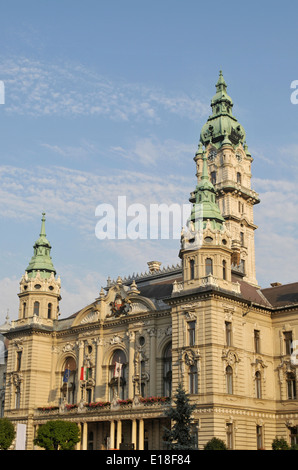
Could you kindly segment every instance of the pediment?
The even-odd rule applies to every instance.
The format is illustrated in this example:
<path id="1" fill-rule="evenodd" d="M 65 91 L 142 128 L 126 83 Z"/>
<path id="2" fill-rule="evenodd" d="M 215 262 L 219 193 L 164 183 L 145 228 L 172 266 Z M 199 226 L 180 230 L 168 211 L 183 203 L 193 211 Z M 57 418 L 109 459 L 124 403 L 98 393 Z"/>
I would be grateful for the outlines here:
<path id="1" fill-rule="evenodd" d="M 149 312 L 156 309 L 153 303 L 150 299 L 137 295 L 128 295 L 122 297 L 119 292 L 112 301 L 108 304 L 106 318 L 116 318 L 124 316 L 137 314 Z"/>

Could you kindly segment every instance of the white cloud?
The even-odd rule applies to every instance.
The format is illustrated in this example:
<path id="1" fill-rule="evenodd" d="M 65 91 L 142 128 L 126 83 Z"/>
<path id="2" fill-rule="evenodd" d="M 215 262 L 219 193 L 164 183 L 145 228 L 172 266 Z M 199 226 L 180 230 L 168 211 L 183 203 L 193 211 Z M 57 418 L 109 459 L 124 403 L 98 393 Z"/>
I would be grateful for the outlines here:
<path id="1" fill-rule="evenodd" d="M 186 188 L 191 187 L 191 183 L 185 178 L 168 174 L 168 184 L 164 185 L 164 178 L 152 176 L 145 173 L 120 170 L 108 175 L 70 169 L 63 167 L 53 167 L 49 168 L 41 167 L 26 169 L 9 166 L 1 166 L 0 171 L 1 184 L 0 189 L 0 216 L 5 219 L 13 218 L 30 220 L 38 214 L 45 210 L 50 217 L 67 225 L 79 225 L 81 230 L 94 233 L 95 219 L 95 208 L 101 203 L 117 204 L 117 196 L 127 195 L 127 205 L 137 202 L 147 205 L 151 203 L 180 203 L 188 193 Z"/>
<path id="2" fill-rule="evenodd" d="M 149 136 L 148 138 L 138 139 L 135 143 L 133 148 L 129 149 L 124 149 L 121 147 L 112 147 L 111 150 L 116 154 L 126 159 L 140 163 L 146 166 L 158 165 L 162 161 L 166 161 L 171 162 L 175 161 L 175 165 L 179 166 L 179 163 L 185 162 L 185 157 L 194 154 L 194 146 L 186 144 L 170 139 L 161 142 L 157 139 Z"/>
<path id="3" fill-rule="evenodd" d="M 207 115 L 210 106 L 186 94 L 169 96 L 169 93 L 162 90 L 156 90 L 136 84 L 110 80 L 78 64 L 63 63 L 55 64 L 19 57 L 11 59 L 3 59 L 0 65 L 0 76 L 5 85 L 6 97 L 4 111 L 11 114 L 38 116 L 49 116 L 54 115 L 64 116 L 95 115 L 104 116 L 114 120 L 126 121 L 132 119 L 159 119 L 163 111 L 197 120 L 199 116 Z"/>

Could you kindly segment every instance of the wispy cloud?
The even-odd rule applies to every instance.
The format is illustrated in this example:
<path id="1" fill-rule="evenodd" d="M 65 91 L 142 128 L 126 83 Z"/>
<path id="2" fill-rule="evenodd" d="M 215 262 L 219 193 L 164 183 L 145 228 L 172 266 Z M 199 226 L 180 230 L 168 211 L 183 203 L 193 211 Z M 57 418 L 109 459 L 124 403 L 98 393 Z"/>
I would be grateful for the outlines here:
<path id="1" fill-rule="evenodd" d="M 159 119 L 164 111 L 185 117 L 196 119 L 200 116 L 208 114 L 209 106 L 204 102 L 185 93 L 175 94 L 133 83 L 127 83 L 109 79 L 79 64 L 61 63 L 50 63 L 24 58 L 3 59 L 0 65 L 0 78 L 4 81 L 6 93 L 5 112 L 12 114 L 36 116 L 82 116 L 97 115 L 107 117 L 114 120 L 126 121 L 132 119 Z"/>
<path id="2" fill-rule="evenodd" d="M 131 149 L 125 149 L 121 147 L 112 147 L 112 151 L 123 158 L 137 162 L 147 166 L 157 165 L 162 161 L 175 162 L 176 166 L 181 161 L 185 162 L 185 157 L 189 158 L 189 155 L 194 154 L 194 148 L 193 146 L 169 139 L 163 142 L 162 142 L 155 138 L 149 137 L 148 138 L 138 139 Z"/>
<path id="3" fill-rule="evenodd" d="M 0 218 L 5 219 L 16 219 L 31 220 L 44 210 L 55 220 L 67 225 L 79 227 L 80 231 L 94 235 L 94 228 L 96 223 L 95 214 L 95 208 L 100 204 L 107 203 L 116 205 L 118 196 L 126 195 L 128 204 L 141 203 L 147 206 L 151 203 L 186 203 L 189 192 L 188 188 L 192 186 L 191 182 L 186 178 L 169 174 L 165 186 L 163 177 L 152 176 L 146 173 L 118 170 L 108 174 L 95 174 L 91 172 L 70 169 L 63 167 L 39 167 L 27 169 L 10 166 L 1 166 L 0 171 Z"/>

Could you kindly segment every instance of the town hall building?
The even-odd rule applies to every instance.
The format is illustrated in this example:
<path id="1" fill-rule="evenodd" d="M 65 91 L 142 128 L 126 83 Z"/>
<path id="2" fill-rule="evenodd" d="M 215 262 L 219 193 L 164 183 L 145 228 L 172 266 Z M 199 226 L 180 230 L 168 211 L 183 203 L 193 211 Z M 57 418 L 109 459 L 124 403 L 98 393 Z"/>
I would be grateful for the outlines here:
<path id="1" fill-rule="evenodd" d="M 195 405 L 191 430 L 199 450 L 214 436 L 224 440 L 228 448 L 248 450 L 269 449 L 275 436 L 283 437 L 289 444 L 297 442 L 298 417 L 297 364 L 294 345 L 298 337 L 298 282 L 286 285 L 275 284 L 263 290 L 258 284 L 255 267 L 254 224 L 254 206 L 261 201 L 251 185 L 253 159 L 247 146 L 245 130 L 233 114 L 233 101 L 227 93 L 227 87 L 221 71 L 211 103 L 212 112 L 201 132 L 195 160 L 197 183 L 190 190 L 191 214 L 177 245 L 180 261 L 177 266 L 163 267 L 158 260 L 148 261 L 147 273 L 109 280 L 106 286 L 94 295 L 94 302 L 67 318 L 59 319 L 60 292 L 63 281 L 56 272 L 51 255 L 51 245 L 47 237 L 43 213 L 39 238 L 35 242 L 33 255 L 20 282 L 18 315 L 2 333 L 8 341 L 5 380 L 0 384 L 3 415 L 14 423 L 26 425 L 26 449 L 34 449 L 33 441 L 39 426 L 50 420 L 59 419 L 76 422 L 81 429 L 81 441 L 77 446 L 78 450 L 126 449 L 151 450 L 167 449 L 162 434 L 171 424 L 165 413 L 180 382 Z"/>

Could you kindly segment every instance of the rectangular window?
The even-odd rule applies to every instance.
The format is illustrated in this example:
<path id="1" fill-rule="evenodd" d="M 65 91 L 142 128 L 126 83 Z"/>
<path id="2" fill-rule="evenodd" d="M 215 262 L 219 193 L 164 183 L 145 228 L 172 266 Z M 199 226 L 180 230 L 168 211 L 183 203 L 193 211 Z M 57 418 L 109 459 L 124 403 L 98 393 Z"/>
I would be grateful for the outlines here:
<path id="1" fill-rule="evenodd" d="M 294 374 L 292 373 L 288 373 L 290 374 L 287 374 L 287 396 L 288 399 L 296 399 L 296 379 Z"/>
<path id="2" fill-rule="evenodd" d="M 258 330 L 254 330 L 254 345 L 255 353 L 260 353 L 260 331 Z"/>
<path id="3" fill-rule="evenodd" d="M 239 266 L 240 270 L 244 275 L 245 273 L 245 260 L 241 259 L 240 262 Z"/>
<path id="4" fill-rule="evenodd" d="M 298 431 L 297 427 L 294 427 L 290 428 L 290 434 L 291 446 L 297 445 L 298 443 Z"/>
<path id="5" fill-rule="evenodd" d="M 229 450 L 232 450 L 233 448 L 233 424 L 231 423 L 227 423 L 226 426 L 227 445 L 227 446 Z"/>
<path id="6" fill-rule="evenodd" d="M 198 381 L 197 366 L 195 365 L 193 365 L 189 367 L 189 393 L 192 394 L 197 394 L 198 392 Z"/>
<path id="7" fill-rule="evenodd" d="M 291 355 L 293 351 L 292 346 L 292 333 L 291 331 L 289 332 L 284 332 L 284 336 L 285 354 L 287 355 Z"/>
<path id="8" fill-rule="evenodd" d="M 263 433 L 262 426 L 257 426 L 256 428 L 257 444 L 257 449 L 259 450 L 263 448 Z"/>
<path id="9" fill-rule="evenodd" d="M 22 351 L 18 351 L 17 354 L 16 369 L 17 372 L 21 370 L 21 365 L 22 355 Z"/>
<path id="10" fill-rule="evenodd" d="M 188 322 L 188 342 L 189 346 L 194 346 L 195 344 L 195 332 L 196 322 L 194 321 L 190 321 L 192 322 Z"/>
<path id="11" fill-rule="evenodd" d="M 193 280 L 195 276 L 194 275 L 194 261 L 192 258 L 190 261 L 190 280 Z"/>
<path id="12" fill-rule="evenodd" d="M 225 322 L 225 330 L 226 342 L 226 346 L 231 346 L 232 344 L 232 326 L 231 322 Z"/>

